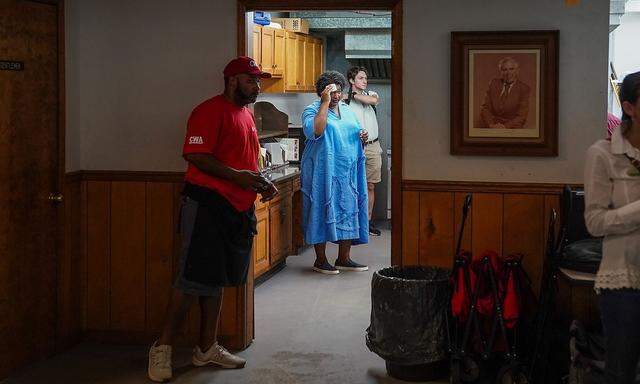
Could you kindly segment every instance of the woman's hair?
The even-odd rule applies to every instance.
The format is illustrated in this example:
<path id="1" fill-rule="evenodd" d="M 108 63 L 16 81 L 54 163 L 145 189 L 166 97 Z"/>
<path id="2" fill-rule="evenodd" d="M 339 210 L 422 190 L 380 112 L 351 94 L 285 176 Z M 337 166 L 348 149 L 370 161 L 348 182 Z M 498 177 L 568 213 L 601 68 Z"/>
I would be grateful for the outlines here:
<path id="1" fill-rule="evenodd" d="M 626 102 L 625 101 L 635 105 L 640 97 L 640 71 L 628 75 L 624 78 L 623 82 L 620 88 L 620 103 Z M 631 126 L 631 117 L 625 113 L 623 108 L 621 120 L 621 126 L 624 134 L 628 131 Z"/>
<path id="2" fill-rule="evenodd" d="M 340 72 L 334 71 L 326 71 L 320 75 L 316 81 L 315 86 L 317 95 L 320 96 L 321 94 L 328 85 L 333 83 L 339 86 L 341 90 L 344 90 L 346 86 L 346 80 L 344 76 Z"/>

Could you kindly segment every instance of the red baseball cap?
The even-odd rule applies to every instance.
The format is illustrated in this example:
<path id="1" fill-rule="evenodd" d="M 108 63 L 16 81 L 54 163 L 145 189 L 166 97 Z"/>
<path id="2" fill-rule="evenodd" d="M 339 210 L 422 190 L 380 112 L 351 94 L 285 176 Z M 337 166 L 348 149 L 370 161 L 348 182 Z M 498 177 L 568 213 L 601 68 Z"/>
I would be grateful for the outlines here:
<path id="1" fill-rule="evenodd" d="M 236 76 L 234 75 L 243 74 L 255 75 L 263 78 L 270 78 L 271 74 L 267 72 L 263 72 L 252 58 L 247 56 L 239 56 L 228 63 L 224 69 L 223 73 L 225 77 Z"/>

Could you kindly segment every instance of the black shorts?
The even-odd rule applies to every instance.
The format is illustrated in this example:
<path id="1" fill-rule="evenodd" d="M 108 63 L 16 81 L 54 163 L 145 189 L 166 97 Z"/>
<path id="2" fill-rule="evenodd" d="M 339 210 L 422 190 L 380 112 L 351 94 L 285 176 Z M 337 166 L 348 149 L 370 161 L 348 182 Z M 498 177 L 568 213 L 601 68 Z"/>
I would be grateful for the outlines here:
<path id="1" fill-rule="evenodd" d="M 250 264 L 253 240 L 256 230 L 256 220 L 254 208 L 241 212 L 237 211 L 225 198 L 210 189 L 186 183 L 183 193 L 183 203 L 181 209 L 181 231 L 183 239 L 182 255 L 179 273 L 174 286 L 186 293 L 207 296 L 214 295 L 217 287 L 236 286 L 245 284 Z"/>

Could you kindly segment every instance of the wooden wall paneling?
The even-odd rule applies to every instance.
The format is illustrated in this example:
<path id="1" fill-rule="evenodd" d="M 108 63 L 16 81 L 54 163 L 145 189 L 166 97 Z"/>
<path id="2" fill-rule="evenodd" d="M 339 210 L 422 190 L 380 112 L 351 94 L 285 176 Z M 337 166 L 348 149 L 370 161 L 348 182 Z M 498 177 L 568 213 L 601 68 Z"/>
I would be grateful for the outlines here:
<path id="1" fill-rule="evenodd" d="M 238 297 L 238 302 L 236 318 L 237 330 L 234 336 L 235 342 L 233 343 L 235 348 L 238 350 L 246 349 L 252 342 L 254 338 L 253 330 L 252 326 L 250 326 L 253 321 L 254 309 L 253 293 L 254 287 L 254 283 L 253 279 L 249 278 L 246 285 L 239 288 L 240 294 Z"/>
<path id="2" fill-rule="evenodd" d="M 90 330 L 105 330 L 110 328 L 110 264 L 111 244 L 110 240 L 111 218 L 111 183 L 103 181 L 87 181 L 86 185 L 87 191 L 87 217 L 86 221 L 87 241 L 87 259 L 86 328 Z"/>
<path id="3" fill-rule="evenodd" d="M 502 254 L 502 231 L 503 219 L 502 215 L 503 209 L 503 195 L 496 193 L 473 193 L 471 225 L 472 233 L 472 252 L 475 258 L 487 250 L 495 250 L 498 254 Z"/>
<path id="4" fill-rule="evenodd" d="M 420 193 L 413 191 L 403 192 L 403 204 L 402 208 L 403 212 L 402 253 L 402 257 L 400 265 L 419 265 L 419 249 L 420 227 Z"/>
<path id="5" fill-rule="evenodd" d="M 144 182 L 113 182 L 111 186 L 111 271 L 110 281 L 111 291 L 110 299 L 111 311 L 111 329 L 126 331 L 145 331 L 145 283 L 146 279 L 145 260 L 145 197 L 146 191 Z"/>
<path id="6" fill-rule="evenodd" d="M 543 260 L 544 218 L 544 195 L 512 194 L 504 194 L 504 216 L 503 238 L 503 254 L 520 253 L 524 254 L 523 265 L 532 282 L 535 293 L 539 291 Z"/>
<path id="7" fill-rule="evenodd" d="M 246 306 L 246 315 L 244 316 L 246 319 L 246 326 L 244 330 L 240 329 L 239 331 L 244 334 L 243 347 L 245 347 L 250 343 L 251 343 L 255 336 L 254 308 L 254 278 L 248 278 L 246 288 L 246 301 L 252 305 Z M 253 268 L 253 262 L 249 266 L 248 276 L 253 276 L 254 273 Z M 242 313 L 240 313 L 240 319 L 243 319 Z M 255 236 L 254 239 L 255 242 Z"/>
<path id="8" fill-rule="evenodd" d="M 81 331 L 84 332 L 87 328 L 87 310 L 88 303 L 87 299 L 88 287 L 88 239 L 87 235 L 88 205 L 88 183 L 85 181 L 80 181 L 80 198 L 81 202 L 80 223 L 80 235 L 81 239 L 80 246 L 81 270 L 80 285 L 81 295 L 80 293 Z"/>
<path id="9" fill-rule="evenodd" d="M 450 267 L 452 263 L 454 234 L 453 205 L 453 193 L 447 192 L 420 192 L 420 199 L 419 244 L 419 265 L 425 265 L 445 267 Z"/>
<path id="10" fill-rule="evenodd" d="M 146 184 L 146 285 L 146 327 L 147 331 L 156 334 L 161 330 L 167 305 L 171 294 L 174 246 L 173 248 L 174 232 L 174 183 L 150 183 Z"/>
<path id="11" fill-rule="evenodd" d="M 65 183 L 64 196 L 66 197 L 65 206 L 64 248 L 58 259 L 58 277 L 57 281 L 58 301 L 58 308 L 56 342 L 56 350 L 61 351 L 80 341 L 82 331 L 84 327 L 84 318 L 86 283 L 85 231 L 83 225 L 86 221 L 86 183 L 77 180 Z"/>
<path id="12" fill-rule="evenodd" d="M 183 184 L 181 183 L 173 183 L 173 215 L 175 219 L 174 222 L 174 237 L 173 246 L 174 250 L 172 262 L 172 275 L 171 282 L 173 283 L 178 272 L 179 266 L 179 262 L 182 252 L 182 238 L 180 233 L 181 219 L 181 212 L 180 214 L 182 194 L 181 196 Z"/>
<path id="13" fill-rule="evenodd" d="M 59 254 L 58 258 L 57 287 L 57 302 L 58 308 L 56 342 L 56 349 L 61 349 L 73 332 L 72 317 L 73 306 L 72 301 L 73 292 L 74 292 L 71 261 L 73 258 L 72 253 L 77 252 L 79 246 L 78 242 L 80 237 L 77 235 L 80 224 L 79 211 L 79 203 L 77 199 L 79 196 L 79 183 L 67 184 L 64 187 L 64 195 L 67 199 L 64 203 L 65 214 L 65 218 L 70 223 L 75 223 L 75 225 L 65 225 L 65 237 L 64 239 L 67 251 Z"/>
<path id="14" fill-rule="evenodd" d="M 233 336 L 237 334 L 237 330 L 239 325 L 237 322 L 238 304 L 238 297 L 240 289 L 239 287 L 225 287 L 224 292 L 223 301 L 219 326 L 219 337 L 224 345 L 230 348 L 235 348 L 234 344 Z"/>
<path id="15" fill-rule="evenodd" d="M 174 218 L 173 235 L 173 252 L 171 280 L 167 283 L 171 289 L 179 271 L 179 264 L 182 253 L 182 237 L 180 233 L 181 207 L 183 182 L 173 182 L 173 214 Z M 182 328 L 178 333 L 177 339 L 179 342 L 191 345 L 196 341 L 199 330 L 199 307 L 197 303 L 194 303 L 187 314 Z"/>
<path id="16" fill-rule="evenodd" d="M 462 218 L 463 208 L 464 201 L 468 193 L 456 192 L 454 195 L 454 252 L 457 245 Z M 470 209 L 468 213 L 463 232 L 461 246 L 461 250 L 472 251 L 472 210 Z"/>

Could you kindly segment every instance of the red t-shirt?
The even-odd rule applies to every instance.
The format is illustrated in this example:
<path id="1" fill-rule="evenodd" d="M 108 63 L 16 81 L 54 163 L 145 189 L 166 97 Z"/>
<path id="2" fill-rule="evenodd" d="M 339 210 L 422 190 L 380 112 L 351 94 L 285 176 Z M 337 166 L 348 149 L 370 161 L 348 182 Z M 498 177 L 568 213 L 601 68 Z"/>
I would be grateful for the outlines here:
<path id="1" fill-rule="evenodd" d="M 257 132 L 251 111 L 245 107 L 240 107 L 229 101 L 223 95 L 218 95 L 201 103 L 192 112 L 189 118 L 183 150 L 183 155 L 194 153 L 202 153 L 211 154 L 217 160 L 234 169 L 257 171 L 259 167 L 257 163 L 259 147 Z M 245 211 L 251 207 L 256 198 L 256 193 L 249 189 L 243 189 L 230 181 L 209 175 L 189 163 L 185 178 L 187 182 L 211 189 L 223 196 L 239 211 Z"/>

